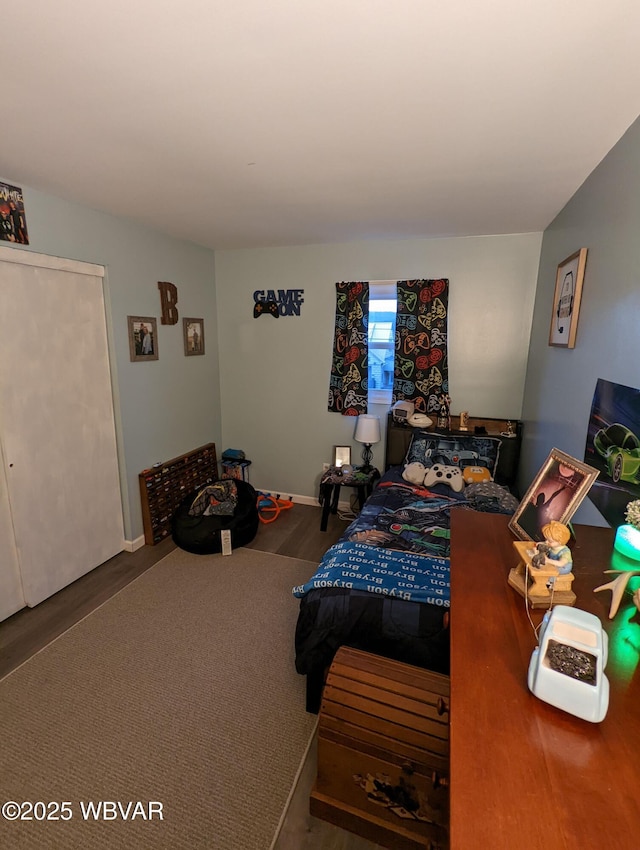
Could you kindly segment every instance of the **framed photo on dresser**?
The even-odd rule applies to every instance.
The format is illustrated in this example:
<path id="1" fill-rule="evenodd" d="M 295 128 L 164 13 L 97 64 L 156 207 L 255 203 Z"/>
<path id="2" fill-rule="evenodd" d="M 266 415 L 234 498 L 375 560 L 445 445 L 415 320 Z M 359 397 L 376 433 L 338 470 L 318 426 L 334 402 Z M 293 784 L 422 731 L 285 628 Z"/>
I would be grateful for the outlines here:
<path id="1" fill-rule="evenodd" d="M 599 474 L 598 470 L 554 448 L 550 453 L 527 491 L 509 523 L 509 527 L 521 540 L 544 541 L 542 529 L 546 524 L 554 520 L 564 524 L 570 520 Z"/>

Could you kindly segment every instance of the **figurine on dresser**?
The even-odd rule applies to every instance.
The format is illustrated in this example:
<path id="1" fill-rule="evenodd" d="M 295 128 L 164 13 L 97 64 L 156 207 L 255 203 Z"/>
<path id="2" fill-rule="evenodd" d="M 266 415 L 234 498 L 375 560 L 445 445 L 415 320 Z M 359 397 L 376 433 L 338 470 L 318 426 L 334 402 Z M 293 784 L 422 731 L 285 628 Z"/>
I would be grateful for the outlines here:
<path id="1" fill-rule="evenodd" d="M 532 565 L 537 568 L 545 566 L 557 569 L 559 575 L 565 575 L 571 573 L 573 561 L 568 544 L 570 537 L 570 532 L 567 526 L 557 521 L 551 521 L 541 528 L 545 541 L 536 544 L 536 554 L 532 558 Z M 553 584 L 554 580 L 552 576 L 549 580 L 549 585 Z"/>
<path id="2" fill-rule="evenodd" d="M 518 541 L 513 544 L 520 558 L 519 564 L 510 571 L 508 583 L 526 599 L 530 607 L 548 607 L 555 604 L 575 605 L 576 597 L 571 588 L 574 577 L 572 572 L 573 560 L 569 546 L 570 532 L 567 526 L 557 521 L 550 521 L 541 530 L 545 540 L 534 544 L 529 541 Z"/>

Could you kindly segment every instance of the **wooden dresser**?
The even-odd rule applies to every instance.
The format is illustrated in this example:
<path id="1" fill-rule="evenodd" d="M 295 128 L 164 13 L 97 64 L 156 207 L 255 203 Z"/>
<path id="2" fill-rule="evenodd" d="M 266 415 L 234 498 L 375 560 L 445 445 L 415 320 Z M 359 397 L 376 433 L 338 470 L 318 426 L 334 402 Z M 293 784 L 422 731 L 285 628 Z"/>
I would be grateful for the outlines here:
<path id="1" fill-rule="evenodd" d="M 527 669 L 536 640 L 521 598 L 507 583 L 508 572 L 518 560 L 505 516 L 464 511 L 452 511 L 451 614 L 450 817 L 450 841 L 452 850 L 600 850 L 605 846 L 621 850 L 637 850 L 640 844 L 640 618 L 627 595 L 613 622 L 608 619 L 611 592 L 593 593 L 593 588 L 608 580 L 603 571 L 610 568 L 614 530 L 577 525 L 574 560 L 576 607 L 598 615 L 609 635 L 609 660 L 605 671 L 611 686 L 608 714 L 600 724 L 589 723 L 544 703 L 531 694 L 527 686 Z M 530 613 L 536 626 L 544 614 L 537 609 Z"/>

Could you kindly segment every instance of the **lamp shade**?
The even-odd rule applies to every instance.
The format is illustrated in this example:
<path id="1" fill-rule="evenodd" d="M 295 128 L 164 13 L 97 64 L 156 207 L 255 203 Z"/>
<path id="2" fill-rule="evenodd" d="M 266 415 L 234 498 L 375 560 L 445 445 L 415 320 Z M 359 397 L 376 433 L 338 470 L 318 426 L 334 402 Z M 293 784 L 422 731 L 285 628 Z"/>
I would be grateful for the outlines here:
<path id="1" fill-rule="evenodd" d="M 380 441 L 381 437 L 379 417 L 370 415 L 359 415 L 354 438 L 357 441 L 366 444 L 374 444 Z"/>

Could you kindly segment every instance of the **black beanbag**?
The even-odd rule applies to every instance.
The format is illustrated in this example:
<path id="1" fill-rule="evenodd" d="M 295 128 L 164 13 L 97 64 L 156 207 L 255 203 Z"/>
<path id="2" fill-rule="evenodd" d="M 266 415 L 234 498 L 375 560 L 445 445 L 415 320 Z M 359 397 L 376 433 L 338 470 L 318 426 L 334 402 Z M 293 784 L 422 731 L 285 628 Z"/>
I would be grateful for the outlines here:
<path id="1" fill-rule="evenodd" d="M 259 521 L 257 506 L 257 494 L 253 487 L 247 482 L 236 480 L 237 492 L 237 503 L 233 514 L 229 515 L 222 514 L 193 516 L 189 512 L 200 491 L 193 491 L 181 503 L 174 514 L 172 522 L 172 537 L 177 546 L 189 552 L 197 554 L 214 554 L 222 551 L 221 531 L 227 529 L 231 531 L 232 548 L 243 547 L 253 540 L 257 532 Z"/>

